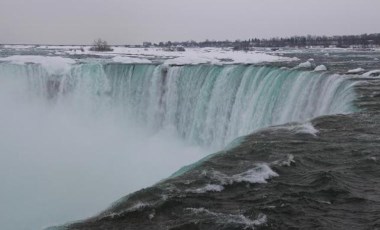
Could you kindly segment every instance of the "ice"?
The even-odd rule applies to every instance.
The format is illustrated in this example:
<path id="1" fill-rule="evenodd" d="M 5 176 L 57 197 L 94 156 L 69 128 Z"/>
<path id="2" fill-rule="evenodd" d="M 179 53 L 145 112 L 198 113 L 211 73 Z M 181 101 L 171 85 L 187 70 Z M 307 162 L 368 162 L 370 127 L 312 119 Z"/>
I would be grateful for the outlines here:
<path id="1" fill-rule="evenodd" d="M 209 63 L 212 64 L 252 64 L 266 62 L 283 62 L 294 61 L 297 59 L 284 57 L 269 55 L 269 54 L 253 52 L 248 52 L 236 51 L 236 52 L 216 50 L 212 52 L 207 52 L 204 50 L 190 50 L 181 54 L 184 56 L 167 60 L 164 64 L 174 65 L 197 64 Z"/>
<path id="2" fill-rule="evenodd" d="M 306 62 L 301 63 L 296 67 L 301 68 L 311 68 L 312 67 L 312 63 L 310 61 L 306 61 Z"/>
<path id="3" fill-rule="evenodd" d="M 189 56 L 185 57 L 179 57 L 171 59 L 166 60 L 164 63 L 166 65 L 188 65 L 205 64 L 218 64 L 220 63 L 218 60 L 210 58 L 200 57 L 194 57 Z"/>
<path id="4" fill-rule="evenodd" d="M 363 74 L 362 76 L 369 77 L 373 77 L 380 76 L 380 70 L 371 70 L 373 71 L 369 71 Z"/>
<path id="5" fill-rule="evenodd" d="M 297 61 L 300 59 L 274 55 L 263 52 L 253 51 L 233 51 L 232 49 L 212 48 L 186 48 L 186 51 L 170 51 L 159 48 L 137 48 L 117 46 L 112 46 L 112 51 L 103 52 L 93 51 L 90 50 L 90 46 L 40 46 L 35 48 L 38 49 L 52 50 L 58 56 L 67 55 L 84 56 L 89 55 L 98 56 L 99 58 L 106 57 L 113 57 L 113 61 L 124 63 L 150 63 L 149 60 L 155 60 L 158 62 L 163 62 L 168 65 L 180 65 L 211 64 L 254 64 L 266 62 L 288 62 Z M 34 48 L 31 46 L 27 48 Z"/>
<path id="6" fill-rule="evenodd" d="M 316 71 L 327 71 L 327 67 L 324 65 L 319 65 L 313 70 Z"/>
<path id="7" fill-rule="evenodd" d="M 352 69 L 346 72 L 349 74 L 356 74 L 363 73 L 365 70 L 362 68 L 355 68 L 357 69 Z"/>
<path id="8" fill-rule="evenodd" d="M 130 57 L 124 56 L 117 56 L 112 58 L 112 59 L 114 62 L 123 63 L 152 63 L 151 61 L 147 59 L 137 58 Z"/>
<path id="9" fill-rule="evenodd" d="M 76 63 L 75 60 L 68 58 L 59 57 L 43 56 L 21 55 L 14 55 L 16 56 L 11 56 L 3 58 L 0 58 L 0 61 L 4 61 L 13 63 L 14 64 L 18 64 L 20 65 L 28 63 L 32 63 L 39 64 L 50 74 L 62 74 L 66 73 L 70 70 L 70 66 L 75 63 Z"/>
<path id="10" fill-rule="evenodd" d="M 4 48 L 15 49 L 27 49 L 32 48 L 35 46 L 31 45 L 4 45 Z"/>
<path id="11" fill-rule="evenodd" d="M 282 57 L 253 51 L 235 51 L 218 48 L 187 48 L 186 51 L 167 51 L 160 48 L 141 48 L 119 47 L 112 47 L 114 51 L 104 52 L 89 51 L 89 47 L 84 47 L 84 52 L 79 52 L 71 51 L 62 47 L 62 49 L 68 54 L 73 54 L 77 55 L 80 54 L 87 55 L 89 54 L 101 56 L 121 56 L 125 57 L 131 56 L 140 58 L 159 59 L 164 59 L 166 60 L 165 64 L 170 65 L 202 64 L 206 63 L 215 64 L 234 64 L 238 63 L 247 64 L 252 64 L 266 62 L 290 62 L 300 60 L 297 58 Z"/>

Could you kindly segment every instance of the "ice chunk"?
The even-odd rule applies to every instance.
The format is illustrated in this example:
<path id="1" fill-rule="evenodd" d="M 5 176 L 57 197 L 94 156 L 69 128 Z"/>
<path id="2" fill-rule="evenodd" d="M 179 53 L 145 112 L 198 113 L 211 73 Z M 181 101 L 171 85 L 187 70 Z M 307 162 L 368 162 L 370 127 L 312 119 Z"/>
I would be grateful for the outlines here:
<path id="1" fill-rule="evenodd" d="M 215 184 L 207 184 L 207 185 L 201 188 L 194 189 L 188 190 L 187 191 L 187 192 L 198 193 L 215 192 L 222 192 L 220 191 L 224 190 L 224 186 Z"/>
<path id="2" fill-rule="evenodd" d="M 355 68 L 357 69 L 352 69 L 346 72 L 349 74 L 359 74 L 364 72 L 365 70 L 362 68 Z"/>
<path id="3" fill-rule="evenodd" d="M 380 76 L 380 70 L 371 70 L 373 71 L 369 71 L 363 74 L 362 76 L 369 77 L 375 77 Z"/>
<path id="4" fill-rule="evenodd" d="M 327 71 L 327 67 L 324 65 L 319 65 L 313 70 L 316 71 Z"/>
<path id="5" fill-rule="evenodd" d="M 312 67 L 312 63 L 310 61 L 306 61 L 306 62 L 301 63 L 296 67 L 299 68 L 311 68 Z"/>

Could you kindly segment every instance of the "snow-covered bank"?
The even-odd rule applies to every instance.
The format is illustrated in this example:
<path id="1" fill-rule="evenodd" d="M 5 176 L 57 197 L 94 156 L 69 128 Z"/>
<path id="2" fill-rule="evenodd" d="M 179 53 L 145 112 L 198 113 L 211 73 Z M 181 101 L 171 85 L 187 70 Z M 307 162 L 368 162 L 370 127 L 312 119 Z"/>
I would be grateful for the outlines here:
<path id="1" fill-rule="evenodd" d="M 70 70 L 70 65 L 74 64 L 75 60 L 69 58 L 45 56 L 23 55 L 16 55 L 7 57 L 3 58 L 0 58 L 0 61 L 9 62 L 16 64 L 22 65 L 28 63 L 40 64 L 49 74 L 61 74 L 66 72 Z"/>
<path id="2" fill-rule="evenodd" d="M 111 59 L 115 62 L 124 63 L 151 63 L 151 61 L 147 59 L 138 58 L 134 58 L 125 56 L 115 56 L 115 57 Z"/>
<path id="3" fill-rule="evenodd" d="M 189 48 L 185 51 L 168 51 L 158 48 L 137 48 L 117 47 L 113 47 L 114 50 L 110 52 L 102 52 L 102 53 L 90 51 L 86 47 L 83 54 L 91 54 L 104 56 L 105 55 L 123 57 L 131 57 L 146 58 L 151 60 L 164 59 L 165 64 L 172 65 L 199 64 L 203 64 L 207 63 L 212 64 L 235 64 L 239 63 L 248 64 L 253 64 L 265 62 L 287 62 L 300 60 L 297 58 L 292 58 L 284 57 L 251 51 L 246 52 L 242 51 L 235 51 L 217 48 Z M 74 51 L 68 51 L 72 53 Z M 74 53 L 78 55 L 78 52 Z"/>
<path id="4" fill-rule="evenodd" d="M 22 48 L 31 50 L 41 55 L 45 52 L 49 55 L 63 57 L 74 57 L 81 60 L 91 57 L 92 58 L 98 58 L 103 60 L 124 63 L 149 63 L 153 62 L 158 63 L 164 63 L 168 65 L 183 65 L 206 64 L 255 64 L 262 63 L 285 62 L 299 61 L 299 59 L 295 57 L 285 57 L 274 54 L 269 54 L 263 51 L 233 51 L 232 49 L 220 48 L 187 48 L 186 51 L 170 51 L 159 48 L 135 48 L 114 46 L 112 51 L 103 52 L 91 51 L 89 46 L 26 46 Z M 17 58 L 3 59 L 3 61 L 19 61 L 23 58 L 15 57 Z M 36 63 L 46 62 L 45 61 L 37 61 Z M 12 46 L 5 47 L 9 50 Z M 30 61 L 34 63 L 36 58 Z M 25 62 L 29 62 L 27 59 Z"/>

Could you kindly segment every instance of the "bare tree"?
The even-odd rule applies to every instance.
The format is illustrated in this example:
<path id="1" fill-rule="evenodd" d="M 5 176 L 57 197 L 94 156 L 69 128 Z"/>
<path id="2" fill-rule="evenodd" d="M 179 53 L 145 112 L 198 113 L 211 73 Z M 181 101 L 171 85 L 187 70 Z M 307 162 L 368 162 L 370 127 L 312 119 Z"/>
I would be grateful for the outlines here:
<path id="1" fill-rule="evenodd" d="M 106 41 L 99 38 L 100 39 L 94 40 L 93 45 L 90 49 L 92 51 L 112 51 L 114 50 L 110 47 Z"/>

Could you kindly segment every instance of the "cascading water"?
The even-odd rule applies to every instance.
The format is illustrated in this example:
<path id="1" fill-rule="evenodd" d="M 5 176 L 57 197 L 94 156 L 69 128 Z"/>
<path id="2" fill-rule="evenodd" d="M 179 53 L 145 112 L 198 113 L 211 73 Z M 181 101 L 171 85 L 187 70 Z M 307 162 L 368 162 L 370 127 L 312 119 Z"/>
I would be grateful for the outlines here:
<path id="1" fill-rule="evenodd" d="M 139 66 L 112 64 L 105 67 L 105 73 L 111 83 L 111 93 L 119 101 L 123 101 L 134 116 L 155 129 L 170 126 L 175 127 L 181 137 L 194 143 L 220 148 L 238 136 L 245 135 L 262 127 L 294 121 L 303 121 L 321 115 L 352 112 L 354 108 L 351 104 L 355 97 L 351 83 L 345 80 L 343 76 L 314 72 L 304 72 L 296 70 L 285 70 L 269 67 L 260 67 L 239 65 L 225 66 L 200 65 L 196 66 L 180 66 L 167 69 L 162 66 Z"/>
<path id="2" fill-rule="evenodd" d="M 218 150 L 234 139 L 264 127 L 294 121 L 304 121 L 320 115 L 354 112 L 352 102 L 355 98 L 354 84 L 343 76 L 320 72 L 309 72 L 271 67 L 246 65 L 215 65 L 171 66 L 147 64 L 118 64 L 86 63 L 71 65 L 68 70 L 59 72 L 49 71 L 40 65 L 0 63 L 0 101 L 3 112 L 0 116 L 0 143 L 2 175 L 9 175 L 0 178 L 9 189 L 8 193 L 0 194 L 9 204 L 0 209 L 0 215 L 15 206 L 10 200 L 14 199 L 32 206 L 47 205 L 49 199 L 33 202 L 23 197 L 28 187 L 16 186 L 23 183 L 22 178 L 32 181 L 41 175 L 37 191 L 48 196 L 58 191 L 61 198 L 66 190 L 76 195 L 76 189 L 67 189 L 88 181 L 93 181 L 76 200 L 80 206 L 89 208 L 75 212 L 71 209 L 63 214 L 59 212 L 43 220 L 46 225 L 84 217 L 100 209 L 122 195 L 152 183 L 169 175 L 181 166 L 197 160 L 208 152 L 204 147 Z M 104 193 L 110 195 L 96 205 L 88 205 Z M 65 207 L 78 208 L 72 203 L 65 204 L 51 202 L 53 207 Z M 19 175 L 15 171 L 22 168 L 31 175 Z M 44 180 L 54 184 L 57 188 L 46 187 Z M 15 188 L 19 191 L 13 198 L 8 196 Z M 56 178 L 62 180 L 63 185 L 55 185 Z M 68 181 L 69 174 L 76 178 L 75 182 Z M 24 210 L 22 204 L 12 211 Z M 87 194 L 97 190 L 93 198 Z M 35 227 L 40 224 L 34 217 Z M 23 164 L 18 166 L 20 159 Z M 82 203 L 85 198 L 88 203 Z"/>
<path id="3" fill-rule="evenodd" d="M 167 66 L 142 65 L 108 64 L 104 66 L 100 64 L 85 64 L 74 67 L 67 75 L 57 76 L 50 76 L 39 71 L 38 67 L 26 71 L 31 85 L 37 86 L 36 92 L 49 98 L 55 96 L 60 100 L 66 97 L 75 97 L 75 103 L 82 107 L 96 104 L 95 109 L 101 111 L 100 107 L 108 106 L 107 110 L 117 108 L 136 120 L 157 131 L 166 127 L 174 127 L 181 137 L 193 143 L 220 148 L 238 136 L 245 135 L 260 128 L 293 121 L 303 121 L 321 115 L 352 112 L 354 108 L 351 104 L 355 97 L 351 82 L 345 80 L 344 76 L 330 74 L 322 72 L 307 72 L 296 70 L 286 70 L 270 67 L 260 67 L 240 65 L 222 66 L 208 65 L 165 67 Z"/>
<path id="4" fill-rule="evenodd" d="M 81 107 L 92 105 L 93 112 L 100 111 L 105 108 L 111 110 L 116 108 L 137 121 L 157 131 L 166 127 L 174 127 L 181 137 L 193 143 L 220 148 L 235 138 L 249 133 L 260 128 L 295 121 L 302 121 L 322 115 L 353 112 L 354 108 L 351 103 L 356 97 L 352 88 L 353 83 L 346 80 L 344 76 L 330 74 L 323 72 L 308 72 L 296 70 L 285 70 L 272 67 L 261 67 L 242 65 L 220 66 L 213 65 L 179 66 L 172 67 L 140 64 L 135 65 L 125 64 L 84 64 L 73 67 L 68 73 L 61 75 L 50 75 L 37 65 L 13 66 L 19 74 L 26 76 L 34 93 L 60 101 L 68 97 L 75 98 L 74 103 Z M 0 71 L 5 72 L 5 64 Z"/>

